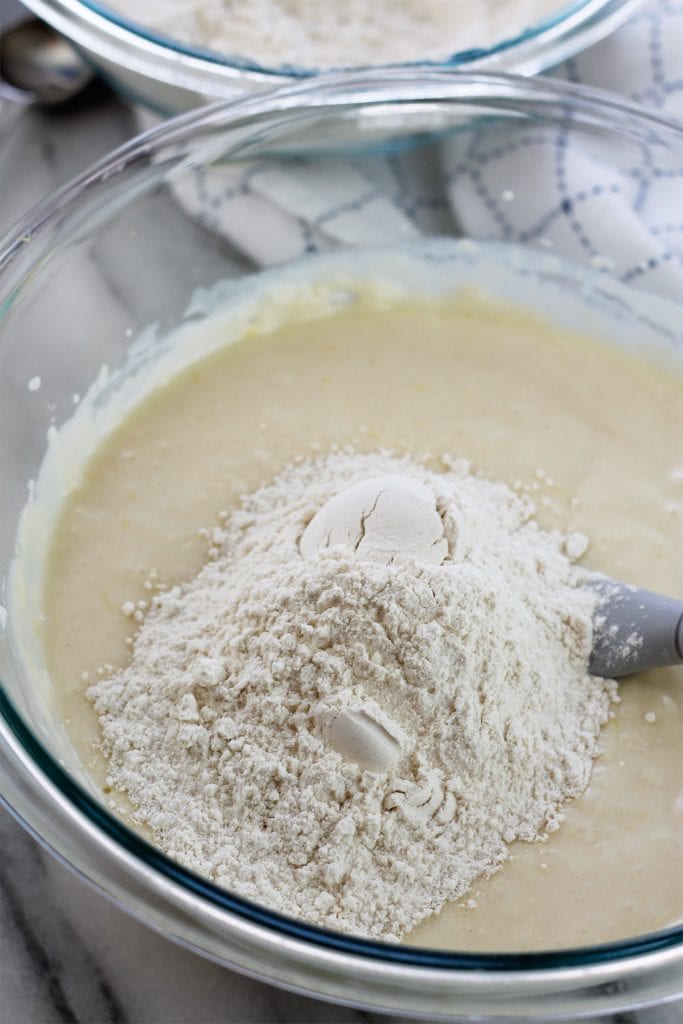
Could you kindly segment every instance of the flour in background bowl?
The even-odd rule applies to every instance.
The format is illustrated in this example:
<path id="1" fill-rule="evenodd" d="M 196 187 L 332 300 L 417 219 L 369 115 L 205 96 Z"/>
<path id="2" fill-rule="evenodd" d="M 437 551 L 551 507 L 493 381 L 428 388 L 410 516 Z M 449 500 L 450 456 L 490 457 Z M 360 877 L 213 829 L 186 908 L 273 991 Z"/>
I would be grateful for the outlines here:
<path id="1" fill-rule="evenodd" d="M 111 7 L 123 15 L 182 42 L 268 67 L 323 69 L 368 66 L 406 62 L 444 61 L 455 53 L 468 49 L 489 47 L 514 37 L 524 30 L 538 24 L 564 6 L 556 0 L 481 0 L 466 4 L 461 0 L 349 0 L 338 3 L 319 0 L 155 0 L 142 6 L 138 0 L 113 0 Z"/>

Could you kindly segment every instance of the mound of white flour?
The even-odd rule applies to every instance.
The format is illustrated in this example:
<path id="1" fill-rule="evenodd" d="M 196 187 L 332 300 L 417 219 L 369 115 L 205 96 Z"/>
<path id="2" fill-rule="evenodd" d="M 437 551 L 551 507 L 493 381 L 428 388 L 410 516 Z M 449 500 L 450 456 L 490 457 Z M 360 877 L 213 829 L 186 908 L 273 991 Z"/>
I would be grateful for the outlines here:
<path id="1" fill-rule="evenodd" d="M 291 467 L 223 518 L 211 537 L 211 559 L 193 581 L 156 595 L 135 639 L 130 666 L 89 688 L 100 719 L 112 785 L 129 794 L 139 819 L 151 825 L 159 845 L 180 862 L 245 897 L 330 928 L 397 940 L 423 918 L 466 891 L 476 877 L 500 865 L 513 838 L 531 839 L 558 825 L 560 804 L 585 789 L 615 684 L 587 675 L 594 597 L 578 587 L 565 536 L 538 529 L 531 506 L 506 486 L 475 477 L 459 462 L 436 474 L 409 460 L 380 455 L 337 454 Z M 328 523 L 341 491 L 370 479 L 403 477 L 413 515 L 424 515 L 429 543 L 438 553 L 431 561 L 393 558 L 369 536 L 369 507 L 354 543 L 349 508 L 365 488 L 354 488 L 339 538 Z M 399 538 L 405 521 L 391 511 L 384 486 L 385 513 Z M 370 538 L 380 556 L 364 558 L 362 542 Z"/>

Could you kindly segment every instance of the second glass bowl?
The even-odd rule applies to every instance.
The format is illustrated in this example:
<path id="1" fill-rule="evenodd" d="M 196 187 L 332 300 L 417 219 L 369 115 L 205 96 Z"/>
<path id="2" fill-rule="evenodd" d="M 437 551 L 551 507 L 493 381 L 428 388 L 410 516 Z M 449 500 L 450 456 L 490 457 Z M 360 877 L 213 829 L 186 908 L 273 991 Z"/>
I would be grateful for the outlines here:
<path id="1" fill-rule="evenodd" d="M 213 99 L 233 98 L 255 90 L 282 85 L 293 79 L 315 77 L 317 72 L 310 68 L 280 69 L 190 46 L 137 24 L 118 14 L 107 5 L 88 0 L 26 0 L 26 4 L 38 15 L 74 42 L 92 64 L 126 97 L 144 105 L 167 117 Z M 455 51 L 443 62 L 425 62 L 421 67 L 434 69 L 447 68 L 485 69 L 533 75 L 564 60 L 606 36 L 624 22 L 641 4 L 643 0 L 576 0 L 558 4 L 558 10 L 526 30 L 505 35 L 494 45 Z"/>

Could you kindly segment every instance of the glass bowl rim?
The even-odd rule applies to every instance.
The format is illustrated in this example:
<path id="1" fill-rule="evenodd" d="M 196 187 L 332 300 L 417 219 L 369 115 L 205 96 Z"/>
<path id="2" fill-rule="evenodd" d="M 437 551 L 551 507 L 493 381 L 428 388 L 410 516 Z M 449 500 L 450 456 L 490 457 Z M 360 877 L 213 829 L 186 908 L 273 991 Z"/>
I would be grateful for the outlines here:
<path id="1" fill-rule="evenodd" d="M 570 101 L 573 115 L 578 109 L 586 118 L 571 123 L 592 128 L 599 127 L 614 135 L 626 134 L 628 128 L 657 128 L 664 132 L 664 141 L 675 140 L 683 149 L 683 123 L 660 116 L 640 105 L 626 102 L 604 91 L 548 79 L 530 80 L 520 76 L 491 72 L 471 72 L 443 68 L 420 74 L 418 82 L 413 81 L 414 69 L 400 68 L 361 73 L 335 72 L 242 98 L 210 104 L 178 116 L 129 140 L 31 209 L 0 241 L 0 276 L 26 246 L 62 212 L 93 187 L 159 147 L 191 139 L 200 130 L 262 123 L 263 119 L 280 114 L 339 112 L 368 106 L 436 101 L 470 106 L 475 98 L 499 104 L 503 95 L 520 103 L 536 101 L 565 112 Z M 0 734 L 5 744 L 8 731 L 39 774 L 47 778 L 78 814 L 131 858 L 136 871 L 146 868 L 213 907 L 266 930 L 310 945 L 399 966 L 471 972 L 481 971 L 518 974 L 604 965 L 667 950 L 683 951 L 683 924 L 618 941 L 549 951 L 510 953 L 459 952 L 378 942 L 310 925 L 267 909 L 217 886 L 169 859 L 88 795 L 40 742 L 14 705 L 0 679 Z M 14 301 L 13 293 L 0 303 L 0 316 Z M 383 90 L 397 90 L 388 97 Z"/>
<path id="2" fill-rule="evenodd" d="M 344 112 L 348 108 L 438 102 L 468 105 L 483 103 L 508 104 L 496 110 L 496 115 L 515 109 L 514 104 L 531 104 L 545 112 L 555 104 L 557 116 L 571 110 L 572 125 L 607 131 L 614 136 L 634 134 L 638 141 L 683 144 L 683 120 L 664 115 L 646 105 L 626 99 L 608 90 L 545 76 L 528 77 L 515 73 L 458 68 L 382 67 L 364 71 L 335 71 L 227 99 L 216 100 L 176 115 L 136 135 L 109 152 L 33 206 L 0 237 L 0 273 L 27 241 L 62 207 L 78 197 L 84 189 L 150 151 L 155 146 L 181 143 L 199 129 L 234 128 L 239 124 L 280 113 Z M 662 139 L 649 134 L 655 129 L 663 133 Z"/>

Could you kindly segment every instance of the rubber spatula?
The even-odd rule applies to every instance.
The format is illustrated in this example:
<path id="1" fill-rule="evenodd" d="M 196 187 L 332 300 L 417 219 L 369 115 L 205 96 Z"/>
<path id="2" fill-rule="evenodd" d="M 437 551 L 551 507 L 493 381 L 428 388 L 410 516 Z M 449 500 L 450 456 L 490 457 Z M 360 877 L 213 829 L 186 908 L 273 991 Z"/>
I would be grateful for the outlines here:
<path id="1" fill-rule="evenodd" d="M 596 591 L 599 598 L 593 621 L 593 648 L 589 665 L 591 674 L 609 678 L 615 678 L 652 668 L 683 664 L 683 601 L 613 580 L 602 575 L 589 580 L 587 585 Z"/>

